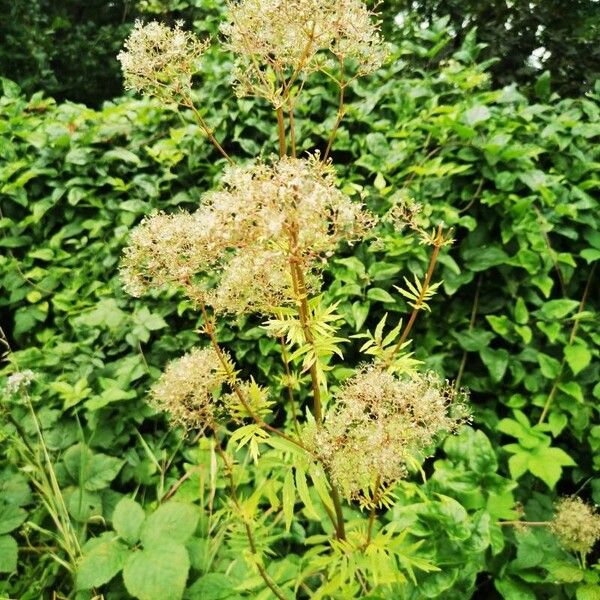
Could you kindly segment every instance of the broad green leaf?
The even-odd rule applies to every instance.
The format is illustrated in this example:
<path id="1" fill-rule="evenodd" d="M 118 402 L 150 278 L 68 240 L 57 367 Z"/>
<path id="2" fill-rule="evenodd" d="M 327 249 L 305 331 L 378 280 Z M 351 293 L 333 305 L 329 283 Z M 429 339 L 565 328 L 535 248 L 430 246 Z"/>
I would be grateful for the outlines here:
<path id="1" fill-rule="evenodd" d="M 565 452 L 558 448 L 540 448 L 534 453 L 529 455 L 527 465 L 530 472 L 537 477 L 544 481 L 550 489 L 554 489 L 562 474 L 562 466 L 571 466 L 575 464 Z"/>
<path id="2" fill-rule="evenodd" d="M 573 563 L 561 561 L 558 561 L 547 564 L 547 570 L 555 581 L 570 583 L 575 583 L 583 580 L 584 573 L 580 567 Z"/>
<path id="3" fill-rule="evenodd" d="M 385 303 L 394 303 L 395 301 L 394 297 L 390 295 L 387 291 L 381 288 L 370 288 L 367 293 L 367 298 L 377 301 Z"/>
<path id="4" fill-rule="evenodd" d="M 144 546 L 148 547 L 161 544 L 164 540 L 168 540 L 179 543 L 183 543 L 192 536 L 196 528 L 200 515 L 198 507 L 192 504 L 184 503 L 176 501 L 168 501 L 147 517 L 141 528 L 140 537 Z"/>
<path id="5" fill-rule="evenodd" d="M 27 517 L 27 513 L 24 509 L 12 504 L 1 503 L 0 506 L 0 534 L 11 532 L 21 525 Z"/>
<path id="6" fill-rule="evenodd" d="M 502 579 L 495 579 L 494 582 L 496 589 L 502 596 L 503 600 L 536 600 L 536 596 L 526 584 L 518 580 L 507 577 L 503 577 Z"/>
<path id="7" fill-rule="evenodd" d="M 189 568 L 189 559 L 187 551 L 183 545 L 169 539 L 168 535 L 165 531 L 165 537 L 158 539 L 149 547 L 131 554 L 125 564 L 123 571 L 123 577 L 126 589 L 131 595 L 139 600 L 181 600 L 185 589 Z"/>
<path id="8" fill-rule="evenodd" d="M 552 300 L 545 303 L 539 311 L 544 318 L 551 319 L 561 319 L 573 311 L 578 307 L 579 301 L 564 299 Z"/>
<path id="9" fill-rule="evenodd" d="M 495 245 L 491 245 L 483 248 L 475 248 L 464 251 L 463 256 L 469 268 L 476 272 L 487 270 L 494 266 L 505 263 L 509 258 L 507 254 L 500 246 Z"/>
<path id="10" fill-rule="evenodd" d="M 592 356 L 590 351 L 586 345 L 582 343 L 577 343 L 565 347 L 564 352 L 565 358 L 567 363 L 575 375 L 576 375 L 584 369 L 590 364 Z"/>
<path id="11" fill-rule="evenodd" d="M 118 474 L 124 463 L 122 459 L 95 452 L 82 443 L 78 443 L 67 450 L 64 456 L 64 463 L 70 475 L 74 481 L 81 485 L 88 491 L 95 491 L 104 489 L 113 481 Z"/>
<path id="12" fill-rule="evenodd" d="M 558 389 L 565 393 L 574 398 L 579 402 L 583 403 L 584 399 L 583 392 L 581 386 L 577 382 L 571 381 L 566 382 L 558 384 Z"/>
<path id="13" fill-rule="evenodd" d="M 223 573 L 207 573 L 195 581 L 186 591 L 186 598 L 190 600 L 224 600 L 234 597 L 238 598 L 238 594 L 235 590 L 235 583 L 231 576 Z"/>
<path id="14" fill-rule="evenodd" d="M 600 585 L 596 584 L 586 584 L 577 587 L 576 592 L 576 600 L 600 600 Z"/>
<path id="15" fill-rule="evenodd" d="M 519 297 L 516 302 L 514 312 L 514 316 L 516 323 L 523 325 L 527 323 L 529 319 L 529 313 L 526 306 L 525 302 L 523 298 Z"/>
<path id="16" fill-rule="evenodd" d="M 471 126 L 476 125 L 483 122 L 488 120 L 491 116 L 490 110 L 484 105 L 475 105 L 466 111 L 464 115 L 464 122 Z"/>
<path id="17" fill-rule="evenodd" d="M 370 303 L 366 303 L 355 301 L 352 306 L 351 311 L 355 324 L 355 330 L 358 331 L 362 328 L 367 317 L 369 312 L 370 307 Z"/>
<path id="18" fill-rule="evenodd" d="M 511 476 L 514 480 L 518 480 L 521 476 L 527 472 L 528 468 L 529 454 L 524 452 L 520 452 L 510 457 L 508 463 L 509 469 Z"/>
<path id="19" fill-rule="evenodd" d="M 83 556 L 77 567 L 76 578 L 76 586 L 78 590 L 97 587 L 109 582 L 123 568 L 129 552 L 126 546 L 116 539 L 112 533 L 105 533 L 99 538 L 90 540 L 83 549 Z"/>
<path id="20" fill-rule="evenodd" d="M 0 536 L 0 573 L 11 573 L 17 570 L 18 548 L 16 540 L 11 535 Z"/>
<path id="21" fill-rule="evenodd" d="M 496 383 L 502 380 L 507 369 L 509 357 L 508 351 L 502 348 L 497 350 L 487 347 L 480 350 L 480 356 L 483 362 L 488 369 L 492 378 Z"/>
<path id="22" fill-rule="evenodd" d="M 145 514 L 143 509 L 136 501 L 126 497 L 121 499 L 115 508 L 112 519 L 114 529 L 122 539 L 130 544 L 134 544 L 139 540 L 140 530 L 145 518 Z"/>
<path id="23" fill-rule="evenodd" d="M 475 329 L 471 330 L 468 330 L 461 333 L 456 332 L 452 332 L 452 334 L 458 341 L 461 347 L 462 348 L 470 352 L 477 352 L 482 350 L 487 347 L 494 336 L 491 332 L 480 329 Z"/>
<path id="24" fill-rule="evenodd" d="M 561 370 L 561 366 L 560 362 L 556 359 L 550 356 L 540 352 L 537 356 L 538 362 L 540 366 L 541 373 L 548 379 L 553 379 L 557 378 Z"/>
<path id="25" fill-rule="evenodd" d="M 124 162 L 132 163 L 135 165 L 139 165 L 141 162 L 139 157 L 131 151 L 125 148 L 113 148 L 105 153 L 103 157 L 105 161 L 112 161 L 114 160 Z"/>

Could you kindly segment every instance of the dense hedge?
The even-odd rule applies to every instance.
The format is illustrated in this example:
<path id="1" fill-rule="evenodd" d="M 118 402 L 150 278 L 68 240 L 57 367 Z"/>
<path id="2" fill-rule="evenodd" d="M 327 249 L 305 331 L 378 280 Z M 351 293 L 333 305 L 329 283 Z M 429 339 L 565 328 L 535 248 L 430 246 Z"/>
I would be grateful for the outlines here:
<path id="1" fill-rule="evenodd" d="M 523 518 L 540 521 L 550 516 L 556 496 L 575 493 L 600 503 L 600 471 L 598 274 L 593 271 L 600 257 L 598 186 L 600 96 L 565 101 L 552 94 L 544 78 L 537 84 L 538 102 L 530 102 L 514 87 L 491 90 L 484 66 L 476 64 L 479 48 L 472 34 L 452 57 L 434 71 L 427 66 L 451 39 L 447 30 L 439 24 L 400 46 L 389 66 L 368 82 L 353 85 L 346 124 L 342 127 L 333 158 L 348 192 L 359 194 L 380 214 L 400 198 L 409 197 L 423 204 L 422 220 L 432 226 L 441 220 L 454 228 L 455 245 L 439 259 L 443 291 L 432 303 L 432 314 L 418 323 L 419 357 L 430 367 L 472 389 L 476 428 L 446 442 L 443 455 L 427 467 L 429 480 L 419 493 L 411 482 L 397 490 L 403 506 L 388 516 L 404 526 L 411 522 L 403 508 L 425 501 L 411 523 L 441 572 L 419 576 L 418 585 L 406 584 L 405 598 L 472 598 L 475 588 L 485 598 L 569 598 L 593 586 L 545 529 L 515 530 L 495 524 L 498 519 Z M 0 227 L 0 318 L 14 351 L 10 359 L 38 374 L 33 397 L 71 514 L 84 537 L 101 532 L 118 498 L 131 491 L 149 508 L 189 466 L 203 461 L 192 445 L 185 445 L 144 402 L 145 390 L 168 359 L 195 343 L 196 316 L 187 304 L 163 298 L 142 303 L 124 296 L 118 278 L 119 255 L 130 228 L 154 207 L 169 211 L 194 205 L 224 167 L 195 125 L 148 102 L 121 99 L 96 111 L 74 104 L 58 105 L 40 95 L 26 98 L 7 80 L 0 106 L 0 192 L 2 196 Z M 378 245 L 353 248 L 328 265 L 330 297 L 340 301 L 339 311 L 348 319 L 347 336 L 365 322 L 375 325 L 386 311 L 396 320 L 407 309 L 392 288 L 406 273 L 425 271 L 427 252 L 413 238 L 390 233 L 383 224 Z M 261 104 L 233 98 L 226 81 L 227 59 L 214 53 L 209 60 L 201 93 L 209 120 L 238 156 L 276 149 L 268 124 L 272 116 Z M 11 534 L 23 548 L 32 540 L 49 541 L 36 528 L 49 526 L 44 508 L 28 493 L 18 456 L 8 442 L 16 425 L 33 437 L 34 425 L 24 406 L 4 405 L 13 420 L 0 430 L 7 439 L 1 447 L 6 465 L 0 473 L 0 534 Z M 58 568 L 49 555 L 21 552 L 17 574 L 0 583 L 0 592 L 26 600 L 40 597 L 61 586 Z M 306 112 L 297 116 L 303 149 L 322 146 L 336 114 L 326 82 L 306 99 Z M 260 377 L 273 377 L 272 344 L 255 342 L 257 321 L 239 322 L 239 338 L 229 347 L 240 363 Z M 194 598 L 256 597 L 251 589 L 237 595 L 206 596 L 208 590 L 243 579 L 244 572 L 223 573 L 235 547 L 224 543 L 208 567 L 198 564 Z M 292 542 L 275 562 L 285 571 L 294 563 Z M 123 597 L 122 583 L 112 582 L 110 599 Z M 84 477 L 78 469 L 85 454 L 91 465 Z M 305 119 L 309 107 L 323 122 Z M 377 282 L 378 287 L 365 293 L 366 282 Z"/>

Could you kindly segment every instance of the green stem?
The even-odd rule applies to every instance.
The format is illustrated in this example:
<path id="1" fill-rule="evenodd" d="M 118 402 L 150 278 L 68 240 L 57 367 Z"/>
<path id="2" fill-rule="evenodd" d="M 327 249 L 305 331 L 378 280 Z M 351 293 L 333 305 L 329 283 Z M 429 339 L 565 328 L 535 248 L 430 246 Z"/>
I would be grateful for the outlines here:
<path id="1" fill-rule="evenodd" d="M 276 108 L 277 124 L 278 131 L 279 149 L 279 153 L 280 157 L 284 157 L 287 152 L 287 148 L 285 132 L 285 127 L 284 116 L 282 107 Z"/>
<path id="2" fill-rule="evenodd" d="M 543 423 L 550 409 L 558 390 L 566 363 L 564 356 L 560 364 L 559 371 L 554 381 L 553 385 L 546 401 L 539 419 L 538 424 Z M 578 317 L 583 311 L 588 299 L 596 267 L 598 263 L 594 263 L 590 271 L 586 284 L 586 286 L 575 317 Z M 572 344 L 576 336 L 579 325 L 579 319 L 575 318 L 574 323 L 569 338 L 569 346 Z"/>
<path id="3" fill-rule="evenodd" d="M 395 347 L 394 353 L 398 352 L 408 337 L 411 330 L 422 307 L 422 303 L 429 287 L 431 280 L 437 261 L 442 244 L 441 242 L 442 236 L 442 227 L 441 224 L 438 228 L 437 242 L 434 244 L 434 248 L 424 280 L 421 287 L 421 291 L 416 303 L 411 314 L 408 322 L 402 333 L 402 334 Z"/>
<path id="4" fill-rule="evenodd" d="M 256 558 L 255 563 L 261 577 L 267 586 L 279 600 L 288 600 L 277 584 L 270 577 L 262 564 L 262 558 L 258 552 L 256 543 L 250 525 L 245 518 L 242 517 L 244 527 L 251 552 Z M 243 513 L 237 494 L 236 486 L 233 477 L 233 472 L 232 465 L 229 458 L 223 450 L 218 440 L 215 443 L 215 449 L 223 461 L 229 482 L 231 497 L 239 513 Z"/>

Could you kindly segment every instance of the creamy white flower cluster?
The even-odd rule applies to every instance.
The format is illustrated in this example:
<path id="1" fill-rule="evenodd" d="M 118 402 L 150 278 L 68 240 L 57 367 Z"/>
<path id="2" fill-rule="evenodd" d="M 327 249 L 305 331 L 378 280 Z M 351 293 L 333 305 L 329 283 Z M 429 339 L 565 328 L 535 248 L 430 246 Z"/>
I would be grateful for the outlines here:
<path id="1" fill-rule="evenodd" d="M 269 164 L 262 162 L 243 167 L 231 167 L 225 174 L 222 189 L 204 194 L 201 207 L 194 213 L 156 214 L 145 219 L 133 232 L 122 263 L 122 274 L 128 291 L 137 296 L 149 288 L 171 284 L 181 287 L 191 298 L 209 304 L 218 312 L 238 313 L 257 312 L 269 313 L 273 308 L 298 301 L 299 282 L 294 280 L 294 265 L 298 266 L 306 277 L 304 293 L 317 290 L 319 283 L 319 274 L 324 261 L 341 241 L 351 242 L 366 237 L 376 220 L 361 204 L 353 201 L 336 187 L 332 168 L 314 157 L 307 160 L 284 158 Z"/>
<path id="2" fill-rule="evenodd" d="M 376 367 L 366 367 L 353 376 L 342 388 L 336 398 L 336 407 L 326 417 L 322 428 L 308 428 L 311 447 L 330 472 L 334 482 L 348 499 L 360 500 L 379 480 L 380 486 L 390 486 L 406 476 L 410 468 L 418 465 L 428 454 L 438 435 L 443 432 L 453 432 L 469 418 L 463 391 L 459 393 L 447 382 L 441 381 L 434 373 L 416 374 L 402 379 Z"/>
<path id="3" fill-rule="evenodd" d="M 341 68 L 351 68 L 356 76 L 365 75 L 379 68 L 387 55 L 374 15 L 361 0 L 242 0 L 229 3 L 228 19 L 220 28 L 226 39 L 226 47 L 233 51 L 236 57 L 234 84 L 238 95 L 255 95 L 264 97 L 277 105 L 286 94 L 282 86 L 285 79 L 300 77 L 325 68 L 329 71 Z"/>
<path id="4" fill-rule="evenodd" d="M 145 24 L 137 20 L 131 34 L 125 42 L 124 48 L 117 57 L 121 64 L 126 88 L 156 97 L 168 103 L 176 101 L 183 96 L 190 95 L 192 76 L 198 71 L 198 61 L 208 46 L 208 42 L 199 40 L 193 33 L 182 30 L 183 22 L 177 22 L 174 29 L 155 21 Z"/>

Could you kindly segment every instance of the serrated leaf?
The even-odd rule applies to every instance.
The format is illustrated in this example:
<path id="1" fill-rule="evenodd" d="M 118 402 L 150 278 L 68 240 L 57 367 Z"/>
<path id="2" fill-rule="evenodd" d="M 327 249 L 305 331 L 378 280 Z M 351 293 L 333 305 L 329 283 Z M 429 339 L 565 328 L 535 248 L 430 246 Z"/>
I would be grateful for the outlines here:
<path id="1" fill-rule="evenodd" d="M 189 559 L 187 551 L 184 546 L 173 541 L 167 535 L 156 544 L 134 553 L 129 556 L 123 570 L 123 577 L 126 589 L 131 595 L 139 600 L 181 600 L 184 592 L 189 570 Z"/>
<path id="2" fill-rule="evenodd" d="M 145 519 L 145 514 L 143 509 L 138 503 L 131 499 L 126 497 L 121 499 L 115 508 L 112 519 L 114 529 L 122 539 L 130 544 L 134 544 L 139 540 L 141 527 Z"/>
<path id="3" fill-rule="evenodd" d="M 9 533 L 21 525 L 27 517 L 27 512 L 23 509 L 13 504 L 2 503 L 0 506 L 0 534 Z"/>
<path id="4" fill-rule="evenodd" d="M 168 540 L 179 543 L 183 543 L 192 536 L 196 528 L 199 518 L 199 510 L 197 506 L 191 504 L 175 501 L 168 501 L 147 517 L 141 528 L 140 537 L 144 547 L 149 547 L 155 544 L 160 545 L 164 540 Z"/>
<path id="5" fill-rule="evenodd" d="M 290 531 L 294 515 L 294 508 L 296 492 L 295 489 L 293 469 L 288 469 L 285 476 L 282 491 L 282 503 L 286 533 Z"/>
<path id="6" fill-rule="evenodd" d="M 11 573 L 17 570 L 18 548 L 16 540 L 11 535 L 0 536 L 0 573 Z"/>
<path id="7" fill-rule="evenodd" d="M 88 491 L 96 491 L 106 488 L 116 477 L 124 463 L 124 460 L 101 453 L 94 452 L 84 444 L 79 443 L 66 450 L 64 457 L 64 463 L 71 477 Z"/>
<path id="8" fill-rule="evenodd" d="M 296 487 L 299 496 L 305 508 L 305 511 L 309 519 L 318 520 L 319 516 L 315 509 L 314 505 L 310 496 L 306 478 L 306 473 L 302 468 L 296 467 Z"/>
<path id="9" fill-rule="evenodd" d="M 117 539 L 110 532 L 100 537 L 89 541 L 84 548 L 83 556 L 77 567 L 76 576 L 76 586 L 77 590 L 89 589 L 106 584 L 123 568 L 129 552 L 128 548 Z"/>

